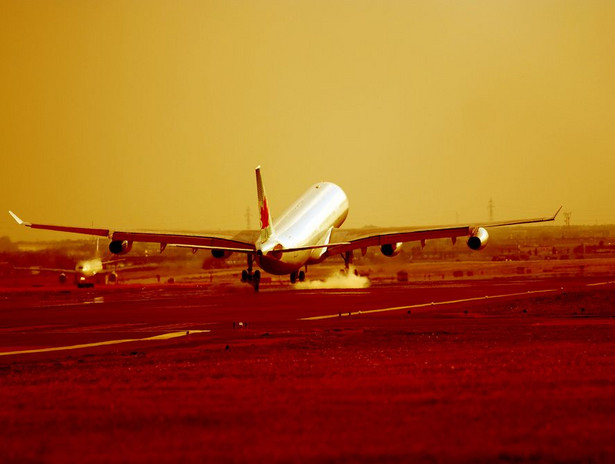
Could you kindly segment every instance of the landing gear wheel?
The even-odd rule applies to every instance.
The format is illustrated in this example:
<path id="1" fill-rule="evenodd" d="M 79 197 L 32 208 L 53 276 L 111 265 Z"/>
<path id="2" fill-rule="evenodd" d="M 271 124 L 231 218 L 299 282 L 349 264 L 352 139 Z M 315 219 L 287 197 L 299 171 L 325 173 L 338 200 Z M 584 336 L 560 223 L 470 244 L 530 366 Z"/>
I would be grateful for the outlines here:
<path id="1" fill-rule="evenodd" d="M 241 277 L 241 282 L 252 282 L 257 272 L 258 274 L 259 280 L 260 278 L 260 273 L 261 272 L 257 271 L 253 274 L 252 270 L 253 268 L 253 260 L 254 258 L 252 254 L 247 254 L 247 270 L 242 270 Z"/>
<path id="2" fill-rule="evenodd" d="M 259 270 L 257 270 L 254 272 L 253 279 L 253 283 L 255 292 L 258 292 L 260 282 L 261 274 Z"/>
<path id="3" fill-rule="evenodd" d="M 298 278 L 300 282 L 303 282 L 305 279 L 305 273 L 304 271 L 300 271 L 298 274 Z"/>
<path id="4" fill-rule="evenodd" d="M 292 272 L 290 275 L 290 282 L 293 284 L 295 284 L 297 279 L 297 274 L 296 272 Z"/>

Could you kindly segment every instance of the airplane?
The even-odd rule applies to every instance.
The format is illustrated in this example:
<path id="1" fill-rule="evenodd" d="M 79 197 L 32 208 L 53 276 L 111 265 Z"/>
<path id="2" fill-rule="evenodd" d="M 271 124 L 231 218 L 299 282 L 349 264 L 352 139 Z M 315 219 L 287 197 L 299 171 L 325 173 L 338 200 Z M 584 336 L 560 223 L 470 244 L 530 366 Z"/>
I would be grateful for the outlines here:
<path id="1" fill-rule="evenodd" d="M 15 270 L 29 271 L 33 273 L 47 272 L 58 273 L 58 281 L 63 284 L 68 280 L 67 274 L 73 274 L 75 285 L 80 288 L 93 287 L 95 282 L 100 282 L 103 277 L 105 282 L 117 282 L 117 273 L 115 269 L 109 269 L 105 268 L 105 264 L 115 263 L 118 261 L 108 261 L 104 262 L 99 258 L 93 258 L 95 259 L 83 260 L 77 262 L 74 269 L 63 269 L 36 267 L 12 267 Z"/>
<path id="2" fill-rule="evenodd" d="M 47 272 L 54 273 L 58 273 L 58 281 L 63 284 L 68 280 L 67 274 L 72 274 L 75 285 L 79 288 L 93 287 L 95 283 L 115 283 L 118 279 L 118 265 L 121 260 L 115 258 L 110 260 L 104 261 L 98 256 L 99 252 L 98 240 L 97 239 L 96 250 L 96 257 L 89 259 L 81 260 L 77 262 L 74 269 L 49 268 L 39 267 L 13 267 L 12 270 L 25 271 L 29 271 L 33 273 Z M 120 268 L 123 270 L 134 270 L 138 268 L 150 267 L 150 265 L 131 265 Z"/>
<path id="3" fill-rule="evenodd" d="M 258 292 L 261 275 L 259 270 L 253 270 L 254 262 L 264 271 L 274 275 L 289 275 L 291 283 L 304 280 L 307 266 L 319 263 L 332 256 L 341 255 L 347 272 L 352 262 L 354 250 L 361 250 L 364 255 L 369 247 L 378 246 L 383 256 L 392 257 L 400 254 L 403 243 L 420 241 L 423 246 L 428 239 L 450 238 L 454 244 L 458 237 L 468 237 L 467 246 L 474 250 L 482 250 L 487 244 L 489 237 L 486 227 L 494 227 L 554 221 L 561 208 L 552 216 L 546 217 L 494 222 L 421 228 L 357 230 L 340 230 L 349 212 L 349 201 L 343 190 L 332 182 L 320 182 L 313 185 L 283 212 L 274 222 L 270 214 L 269 205 L 262 178 L 260 165 L 255 168 L 258 204 L 260 215 L 260 230 L 245 230 L 233 236 L 163 232 L 147 232 L 64 226 L 25 222 L 12 212 L 8 211 L 18 224 L 35 229 L 43 229 L 110 238 L 109 251 L 118 255 L 129 253 L 134 242 L 160 243 L 160 253 L 168 246 L 190 248 L 195 253 L 201 249 L 210 250 L 213 257 L 221 259 L 227 258 L 233 253 L 244 253 L 247 258 L 247 269 L 242 271 L 241 280 L 252 284 Z"/>

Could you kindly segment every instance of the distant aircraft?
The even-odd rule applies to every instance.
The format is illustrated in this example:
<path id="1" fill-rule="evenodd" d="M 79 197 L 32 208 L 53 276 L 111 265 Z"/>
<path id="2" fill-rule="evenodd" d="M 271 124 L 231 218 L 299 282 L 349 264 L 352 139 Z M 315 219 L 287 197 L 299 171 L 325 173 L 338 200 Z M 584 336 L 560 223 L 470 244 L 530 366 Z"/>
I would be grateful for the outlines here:
<path id="1" fill-rule="evenodd" d="M 247 269 L 242 271 L 242 281 L 251 283 L 257 291 L 261 275 L 259 270 L 253 271 L 254 261 L 262 270 L 275 275 L 290 275 L 291 283 L 304 280 L 308 265 L 320 263 L 330 256 L 342 255 L 347 270 L 351 264 L 354 250 L 361 249 L 364 255 L 368 247 L 379 246 L 382 254 L 389 257 L 396 256 L 405 242 L 420 241 L 423 246 L 427 239 L 451 238 L 454 244 L 458 237 L 468 236 L 467 245 L 474 250 L 481 250 L 486 246 L 489 236 L 485 227 L 493 227 L 554 221 L 561 208 L 552 216 L 548 217 L 473 224 L 418 228 L 358 230 L 339 230 L 348 215 L 349 203 L 346 195 L 340 187 L 330 182 L 320 182 L 313 185 L 273 223 L 259 167 L 255 169 L 261 229 L 241 232 L 234 236 L 157 232 L 122 231 L 107 229 L 59 226 L 25 222 L 9 211 L 18 224 L 33 228 L 60 231 L 106 237 L 110 239 L 109 250 L 115 254 L 124 254 L 131 250 L 133 242 L 148 242 L 159 243 L 161 253 L 168 246 L 191 248 L 195 252 L 200 249 L 209 249 L 215 258 L 227 258 L 232 253 L 244 253 L 247 257 Z"/>
<path id="2" fill-rule="evenodd" d="M 14 270 L 29 271 L 33 273 L 47 272 L 52 273 L 57 273 L 59 282 L 64 284 L 68 279 L 67 275 L 73 275 L 75 285 L 80 288 L 89 287 L 93 287 L 95 283 L 112 283 L 117 282 L 118 276 L 118 265 L 121 260 L 115 259 L 104 261 L 98 255 L 98 241 L 97 239 L 96 252 L 96 257 L 89 259 L 77 261 L 74 269 L 49 268 L 39 267 L 13 267 Z M 151 267 L 147 265 L 132 265 L 121 267 L 120 270 L 134 270 L 138 268 Z"/>
<path id="3" fill-rule="evenodd" d="M 41 267 L 14 267 L 13 270 L 18 270 L 29 271 L 35 273 L 44 272 L 57 273 L 59 282 L 64 284 L 68 279 L 66 274 L 72 274 L 74 277 L 74 282 L 77 287 L 93 287 L 95 283 L 100 282 L 103 277 L 105 282 L 117 282 L 117 273 L 115 268 L 105 268 L 105 264 L 117 263 L 117 260 L 104 262 L 98 257 L 93 259 L 78 261 L 74 269 L 45 268 Z"/>

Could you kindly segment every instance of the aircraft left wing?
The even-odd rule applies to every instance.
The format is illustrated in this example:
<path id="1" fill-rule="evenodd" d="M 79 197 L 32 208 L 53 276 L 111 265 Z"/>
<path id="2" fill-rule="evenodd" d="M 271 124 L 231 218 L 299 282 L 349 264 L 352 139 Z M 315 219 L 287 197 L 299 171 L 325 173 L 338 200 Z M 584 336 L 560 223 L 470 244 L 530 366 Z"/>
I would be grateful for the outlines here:
<path id="1" fill-rule="evenodd" d="M 392 245 L 398 243 L 417 241 L 424 241 L 430 239 L 450 238 L 454 240 L 459 237 L 472 236 L 480 228 L 497 227 L 554 221 L 561 209 L 561 206 L 552 216 L 546 217 L 534 218 L 461 225 L 443 226 L 400 230 L 390 229 L 374 229 L 366 231 L 354 230 L 332 229 L 331 242 L 348 242 L 332 245 L 327 250 L 326 255 L 330 256 L 344 253 L 357 249 L 363 249 L 374 246 Z"/>
<path id="2" fill-rule="evenodd" d="M 206 249 L 217 249 L 241 252 L 254 252 L 256 239 L 259 231 L 244 231 L 230 238 L 222 235 L 206 234 L 208 235 L 168 232 L 155 232 L 125 231 L 95 228 L 74 227 L 32 223 L 24 221 L 11 211 L 8 211 L 18 224 L 35 229 L 41 229 L 72 233 L 95 236 L 106 237 L 113 241 L 160 243 L 162 249 L 168 245 L 182 246 Z"/>
<path id="3" fill-rule="evenodd" d="M 107 274 L 117 272 L 133 271 L 142 270 L 149 270 L 157 268 L 157 265 L 153 263 L 147 263 L 143 264 L 120 266 L 114 266 L 112 267 L 108 266 L 102 269 L 104 270 L 98 272 L 98 274 Z"/>

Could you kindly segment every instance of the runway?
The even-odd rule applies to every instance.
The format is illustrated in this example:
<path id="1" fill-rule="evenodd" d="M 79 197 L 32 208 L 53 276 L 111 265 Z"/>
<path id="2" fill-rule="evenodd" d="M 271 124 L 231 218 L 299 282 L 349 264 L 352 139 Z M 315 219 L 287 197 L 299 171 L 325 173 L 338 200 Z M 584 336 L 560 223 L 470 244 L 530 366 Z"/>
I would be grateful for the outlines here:
<path id="1" fill-rule="evenodd" d="M 493 280 L 380 285 L 360 289 L 294 290 L 289 286 L 264 288 L 258 295 L 245 285 L 135 285 L 68 290 L 46 289 L 4 291 L 0 295 L 0 391 L 2 395 L 0 461 L 68 461 L 242 461 L 428 461 L 485 462 L 518 460 L 610 462 L 615 456 L 611 416 L 615 411 L 613 389 L 615 354 L 614 282 L 607 277 L 534 279 L 523 277 Z"/>
<path id="2" fill-rule="evenodd" d="M 408 310 L 421 310 L 439 314 L 443 311 L 459 311 L 459 307 L 472 303 L 479 304 L 488 299 L 521 299 L 562 292 L 568 289 L 613 285 L 612 281 L 596 278 L 583 280 L 571 279 L 556 282 L 538 279 L 510 279 L 500 282 L 453 284 L 391 285 L 360 289 L 295 290 L 291 287 L 267 289 L 254 295 L 248 286 L 235 286 L 219 288 L 202 285 L 164 285 L 105 287 L 93 289 L 47 290 L 5 293 L 0 303 L 0 356 L 100 347 L 109 344 L 164 340 L 163 333 L 170 331 L 199 333 L 212 331 L 217 334 L 225 334 L 235 322 L 235 328 L 244 323 L 268 331 L 315 328 L 314 321 L 360 316 L 367 318 L 386 312 L 402 313 Z"/>

